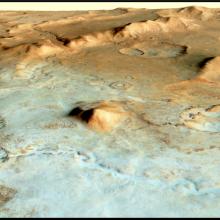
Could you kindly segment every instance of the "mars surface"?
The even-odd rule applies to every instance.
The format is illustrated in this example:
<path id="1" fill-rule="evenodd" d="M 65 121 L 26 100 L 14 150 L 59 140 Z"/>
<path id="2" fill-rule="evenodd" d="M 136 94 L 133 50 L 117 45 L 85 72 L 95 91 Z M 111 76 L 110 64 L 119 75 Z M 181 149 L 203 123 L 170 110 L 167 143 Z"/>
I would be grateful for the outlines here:
<path id="1" fill-rule="evenodd" d="M 118 8 L 111 10 L 73 11 L 0 11 L 0 217 L 220 217 L 220 50 L 220 9 L 192 6 L 172 9 Z"/>

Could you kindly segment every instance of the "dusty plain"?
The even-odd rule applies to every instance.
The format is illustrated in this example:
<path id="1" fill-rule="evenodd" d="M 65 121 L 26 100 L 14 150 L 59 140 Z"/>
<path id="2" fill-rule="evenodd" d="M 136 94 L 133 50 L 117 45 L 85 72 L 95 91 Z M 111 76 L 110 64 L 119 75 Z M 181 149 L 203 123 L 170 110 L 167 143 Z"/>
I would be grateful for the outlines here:
<path id="1" fill-rule="evenodd" d="M 54 12 L 14 11 L 0 11 L 0 217 L 215 217 L 220 216 L 220 9 L 193 7 L 170 9 L 118 8 L 111 10 Z"/>

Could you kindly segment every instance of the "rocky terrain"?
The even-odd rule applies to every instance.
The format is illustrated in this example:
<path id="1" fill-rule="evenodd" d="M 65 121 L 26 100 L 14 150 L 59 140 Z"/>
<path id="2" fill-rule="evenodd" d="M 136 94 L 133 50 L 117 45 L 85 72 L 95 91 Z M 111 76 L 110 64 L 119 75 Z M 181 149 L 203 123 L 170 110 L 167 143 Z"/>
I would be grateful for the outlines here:
<path id="1" fill-rule="evenodd" d="M 0 11 L 0 217 L 218 217 L 220 213 L 220 46 L 220 9 L 193 7 L 170 9 L 148 9 L 118 8 L 111 10 L 55 12 L 25 11 Z"/>

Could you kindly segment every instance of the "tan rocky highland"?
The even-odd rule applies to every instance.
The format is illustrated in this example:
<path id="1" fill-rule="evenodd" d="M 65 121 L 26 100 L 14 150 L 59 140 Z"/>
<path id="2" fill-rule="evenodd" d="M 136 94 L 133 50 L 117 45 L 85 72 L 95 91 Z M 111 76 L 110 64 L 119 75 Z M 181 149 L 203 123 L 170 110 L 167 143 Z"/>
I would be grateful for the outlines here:
<path id="1" fill-rule="evenodd" d="M 0 217 L 220 217 L 220 9 L 191 6 L 177 9 L 144 9 L 118 8 L 111 10 L 54 12 L 22 11 L 0 11 Z"/>

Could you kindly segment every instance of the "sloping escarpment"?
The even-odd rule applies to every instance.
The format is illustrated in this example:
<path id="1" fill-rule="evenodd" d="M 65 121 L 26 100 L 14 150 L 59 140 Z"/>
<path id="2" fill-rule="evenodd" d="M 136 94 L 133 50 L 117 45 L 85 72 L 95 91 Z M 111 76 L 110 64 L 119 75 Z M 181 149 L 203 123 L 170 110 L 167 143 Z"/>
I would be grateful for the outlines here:
<path id="1" fill-rule="evenodd" d="M 40 24 L 23 24 L 14 25 L 10 30 L 10 37 L 6 37 L 0 38 L 0 45 L 2 50 L 2 54 L 10 54 L 9 50 L 18 51 L 17 58 L 21 60 L 16 64 L 16 76 L 28 78 L 28 64 L 32 66 L 51 56 L 62 56 L 63 53 L 77 53 L 84 49 L 91 47 L 103 46 L 107 44 L 117 44 L 124 41 L 143 37 L 147 34 L 155 34 L 172 32 L 181 32 L 198 29 L 199 25 L 195 24 L 192 20 L 186 18 L 168 17 L 161 17 L 147 10 L 143 12 L 147 14 L 144 16 L 141 10 L 139 15 L 136 15 L 140 12 L 129 10 L 120 15 L 122 20 L 121 23 L 119 18 L 110 17 L 102 21 L 102 16 L 97 16 L 92 14 L 88 15 L 82 15 L 82 18 L 75 16 L 64 18 L 60 20 L 51 21 Z M 165 51 L 158 51 L 155 48 L 149 49 L 150 51 L 146 53 L 146 56 L 154 56 L 154 53 L 157 53 L 159 57 L 174 57 L 182 53 L 186 49 L 174 45 L 173 48 L 165 48 Z M 89 25 L 87 23 L 88 16 L 95 20 L 99 24 Z M 79 28 L 75 27 L 75 23 L 81 27 Z M 121 53 L 132 53 L 132 51 L 128 52 L 124 51 Z M 114 18 L 118 21 L 114 23 Z M 84 24 L 86 28 L 81 28 Z M 137 51 L 137 47 L 133 52 Z M 69 30 L 71 33 L 67 34 Z"/>
<path id="2" fill-rule="evenodd" d="M 158 12 L 159 15 L 162 16 L 175 16 L 183 18 L 193 19 L 205 21 L 210 19 L 216 16 L 216 12 L 215 14 L 216 9 L 212 9 L 204 7 L 198 6 L 188 6 L 190 7 L 186 7 L 178 9 L 179 10 L 173 9 L 163 9 Z"/>
<path id="3" fill-rule="evenodd" d="M 202 67 L 198 77 L 198 79 L 202 79 L 207 81 L 210 82 L 219 83 L 220 81 L 220 57 L 218 56 L 216 57 L 212 57 L 207 60 L 206 61 Z"/>

